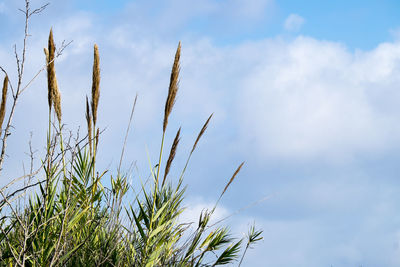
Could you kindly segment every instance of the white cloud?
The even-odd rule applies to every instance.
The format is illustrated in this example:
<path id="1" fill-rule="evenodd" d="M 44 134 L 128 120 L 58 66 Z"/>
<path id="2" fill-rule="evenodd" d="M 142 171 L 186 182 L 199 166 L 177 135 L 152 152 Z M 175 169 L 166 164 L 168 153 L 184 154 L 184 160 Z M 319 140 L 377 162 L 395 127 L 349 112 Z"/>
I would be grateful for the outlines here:
<path id="1" fill-rule="evenodd" d="M 286 19 L 284 23 L 284 26 L 285 30 L 290 31 L 295 31 L 293 32 L 299 31 L 305 22 L 305 19 L 299 15 L 295 14 L 290 14 Z"/>
<path id="2" fill-rule="evenodd" d="M 243 78 L 243 88 L 238 106 L 243 126 L 243 137 L 253 144 L 255 148 L 265 155 L 297 159 L 321 157 L 348 159 L 359 153 L 377 153 L 399 143 L 400 130 L 396 122 L 400 116 L 400 110 L 395 100 L 400 94 L 398 89 L 400 69 L 400 47 L 399 43 L 383 44 L 371 51 L 350 53 L 346 48 L 336 43 L 319 41 L 311 38 L 299 37 L 290 42 L 270 41 L 264 44 L 264 53 L 253 46 L 253 53 L 258 53 L 261 58 Z"/>
<path id="3" fill-rule="evenodd" d="M 185 207 L 186 205 L 184 212 L 180 216 L 179 221 L 187 223 L 192 223 L 196 227 L 201 213 L 206 211 L 210 211 L 215 207 L 215 202 L 208 202 L 200 198 L 192 199 L 185 202 Z M 209 225 L 211 225 L 227 217 L 230 213 L 226 208 L 219 204 L 216 208 L 212 216 L 211 217 Z"/>

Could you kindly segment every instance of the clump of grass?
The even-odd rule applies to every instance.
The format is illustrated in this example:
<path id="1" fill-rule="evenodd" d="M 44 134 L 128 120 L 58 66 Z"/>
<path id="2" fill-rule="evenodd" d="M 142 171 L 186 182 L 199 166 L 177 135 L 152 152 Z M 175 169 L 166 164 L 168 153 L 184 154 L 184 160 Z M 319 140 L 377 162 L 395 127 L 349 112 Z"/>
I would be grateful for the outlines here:
<path id="1" fill-rule="evenodd" d="M 163 179 L 160 187 L 159 180 L 165 136 L 169 118 L 174 106 L 178 89 L 180 66 L 181 43 L 179 42 L 172 68 L 164 113 L 159 161 L 156 169 L 149 169 L 153 183 L 143 184 L 139 190 L 132 188 L 118 166 L 117 176 L 109 175 L 109 170 L 99 171 L 96 167 L 96 153 L 100 137 L 97 113 L 99 105 L 100 87 L 100 64 L 98 47 L 94 44 L 94 54 L 91 99 L 91 103 L 86 96 L 85 116 L 88 130 L 87 136 L 81 140 L 63 142 L 61 119 L 61 100 L 55 72 L 55 48 L 52 30 L 50 30 L 48 46 L 45 50 L 48 88 L 49 124 L 46 153 L 38 170 L 29 174 L 29 183 L 16 191 L 6 194 L 7 187 L 0 189 L 2 199 L 0 203 L 0 266 L 212 266 L 233 263 L 239 260 L 243 239 L 232 237 L 227 227 L 208 225 L 218 203 L 241 169 L 244 163 L 238 167 L 226 185 L 212 210 L 205 210 L 200 214 L 197 228 L 192 232 L 188 226 L 191 222 L 179 222 L 179 216 L 184 211 L 183 204 L 186 189 L 182 185 L 183 177 L 191 157 L 210 122 L 212 115 L 207 119 L 194 142 L 181 175 L 169 178 L 169 173 L 176 154 L 181 136 L 181 128 L 177 131 L 166 162 Z M 4 81 L 2 99 L 0 110 L 0 123 L 4 118 L 8 76 Z M 251 236 L 244 250 L 243 257 L 251 244 L 260 239 L 260 233 L 253 230 Z M 51 122 L 52 106 L 58 120 L 58 129 Z M 14 201 L 22 198 L 26 200 L 21 205 Z M 105 185 L 107 176 L 110 180 L 111 188 Z"/>

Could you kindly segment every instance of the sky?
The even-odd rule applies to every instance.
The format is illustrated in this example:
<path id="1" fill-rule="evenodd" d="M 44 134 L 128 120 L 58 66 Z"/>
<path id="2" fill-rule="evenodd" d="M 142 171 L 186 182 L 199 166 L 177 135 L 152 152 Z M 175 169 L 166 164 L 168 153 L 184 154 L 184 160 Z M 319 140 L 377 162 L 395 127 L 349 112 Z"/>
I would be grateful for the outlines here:
<path id="1" fill-rule="evenodd" d="M 220 218 L 233 214 L 225 223 L 240 237 L 253 222 L 264 231 L 264 240 L 248 253 L 242 266 L 354 267 L 359 266 L 400 266 L 400 183 L 399 179 L 400 141 L 400 3 L 396 1 L 371 1 L 213 0 L 187 1 L 76 0 L 72 1 L 52 1 L 45 11 L 31 20 L 26 81 L 44 64 L 43 48 L 46 44 L 49 28 L 53 28 L 56 45 L 73 40 L 56 63 L 57 75 L 62 98 L 63 120 L 68 129 L 85 131 L 84 111 L 85 96 L 90 94 L 93 45 L 98 44 L 101 57 L 101 89 L 99 123 L 105 130 L 101 139 L 99 155 L 100 167 L 116 170 L 132 103 L 137 93 L 138 99 L 123 166 L 125 170 L 135 161 L 139 171 L 130 173 L 133 183 L 148 175 L 147 152 L 151 161 L 155 163 L 161 139 L 163 112 L 173 58 L 178 42 L 182 42 L 180 88 L 167 131 L 166 146 L 170 146 L 178 128 L 182 125 L 182 139 L 170 177 L 179 174 L 198 132 L 209 115 L 215 114 L 192 159 L 184 180 L 188 186 L 186 200 L 187 218 L 195 218 L 202 208 L 212 206 L 237 166 L 244 160 L 245 165 L 220 203 L 216 216 Z M 42 73 L 22 96 L 16 114 L 3 176 L 8 177 L 19 174 L 27 163 L 28 140 L 32 132 L 32 143 L 40 157 L 46 135 L 47 111 L 46 76 Z M 20 0 L 0 0 L 0 65 L 8 69 L 15 81 L 14 43 L 20 50 L 23 33 L 23 18 L 18 9 L 25 4 Z M 32 0 L 32 6 L 38 7 L 47 2 Z M 265 199 L 256 205 L 250 204 Z"/>

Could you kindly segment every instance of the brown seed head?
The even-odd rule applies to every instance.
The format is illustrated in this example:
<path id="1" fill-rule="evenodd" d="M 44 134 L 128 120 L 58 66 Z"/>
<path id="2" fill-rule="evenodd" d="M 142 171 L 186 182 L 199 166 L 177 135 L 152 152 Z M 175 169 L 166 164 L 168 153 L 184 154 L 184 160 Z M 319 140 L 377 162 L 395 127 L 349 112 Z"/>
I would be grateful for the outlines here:
<path id="1" fill-rule="evenodd" d="M 95 143 L 95 150 L 97 151 L 98 144 L 99 140 L 99 128 L 97 128 L 96 135 L 95 140 L 96 138 Z"/>
<path id="2" fill-rule="evenodd" d="M 165 106 L 165 111 L 163 125 L 163 132 L 165 132 L 168 122 L 168 118 L 172 110 L 173 106 L 175 102 L 178 89 L 179 77 L 180 67 L 180 63 L 179 61 L 180 59 L 181 43 L 179 42 L 174 61 L 172 69 L 170 78 L 170 82 L 168 94 Z"/>
<path id="3" fill-rule="evenodd" d="M 58 120 L 61 122 L 61 96 L 58 87 L 56 76 L 54 60 L 55 58 L 55 46 L 53 37 L 52 28 L 50 31 L 48 43 L 48 49 L 44 48 L 44 52 L 46 56 L 47 69 L 48 87 L 48 102 L 50 112 L 53 104 Z"/>
<path id="4" fill-rule="evenodd" d="M 46 57 L 46 67 L 49 61 L 49 52 L 47 48 L 44 48 L 44 53 Z"/>
<path id="5" fill-rule="evenodd" d="M 236 176 L 237 175 L 244 164 L 244 162 L 242 162 L 236 170 L 231 178 L 225 187 L 220 197 L 222 197 L 222 196 L 226 191 L 235 178 Z"/>
<path id="6" fill-rule="evenodd" d="M 171 148 L 169 156 L 167 162 L 165 170 L 164 177 L 162 182 L 162 186 L 164 185 L 166 178 L 168 174 L 173 160 L 174 160 L 176 153 L 177 148 L 180 140 L 180 133 L 181 129 L 180 127 L 176 135 Z"/>
<path id="7" fill-rule="evenodd" d="M 98 104 L 100 95 L 100 87 L 99 89 L 100 81 L 100 68 L 99 64 L 100 64 L 98 47 L 95 43 L 94 48 L 94 58 L 93 65 L 92 86 L 92 103 L 91 101 L 92 108 L 93 124 L 96 125 Z"/>
<path id="8" fill-rule="evenodd" d="M 192 154 L 195 149 L 200 139 L 206 130 L 208 126 L 209 122 L 213 115 L 213 113 L 212 113 L 207 120 L 203 126 L 197 137 L 197 138 L 192 148 L 191 152 Z"/>
<path id="9" fill-rule="evenodd" d="M 52 104 L 54 100 L 53 98 L 54 94 L 53 91 L 55 87 L 56 82 L 55 71 L 54 61 L 55 53 L 55 46 L 54 42 L 52 29 L 51 28 L 49 35 L 48 44 L 48 48 L 47 50 L 45 49 L 47 68 L 48 88 L 48 98 L 49 110 L 51 110 Z"/>
<path id="10" fill-rule="evenodd" d="M 90 109 L 89 104 L 88 97 L 86 97 L 86 116 L 88 132 L 88 138 L 89 148 L 91 152 L 92 150 L 92 117 L 90 115 Z"/>
<path id="11" fill-rule="evenodd" d="M 6 103 L 7 92 L 8 86 L 8 77 L 7 75 L 4 79 L 2 91 L 2 98 L 0 108 L 0 132 L 1 130 L 5 115 Z"/>
<path id="12" fill-rule="evenodd" d="M 53 103 L 55 112 L 57 116 L 59 122 L 61 122 L 62 113 L 61 110 L 61 96 L 59 91 L 58 88 L 57 82 L 56 82 L 53 91 L 52 89 L 53 95 Z"/>

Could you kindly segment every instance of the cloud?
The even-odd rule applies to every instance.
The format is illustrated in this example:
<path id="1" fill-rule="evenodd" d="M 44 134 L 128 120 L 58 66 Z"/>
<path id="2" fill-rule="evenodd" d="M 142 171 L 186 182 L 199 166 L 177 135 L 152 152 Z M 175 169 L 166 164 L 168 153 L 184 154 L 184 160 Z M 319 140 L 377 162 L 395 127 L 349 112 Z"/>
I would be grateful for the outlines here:
<path id="1" fill-rule="evenodd" d="M 145 1 L 141 0 L 132 2 L 127 5 L 124 12 L 115 18 L 118 23 L 129 26 L 131 30 L 136 31 L 138 36 L 145 36 L 149 37 L 158 36 L 162 36 L 164 40 L 171 39 L 172 36 L 184 36 L 188 35 L 195 36 L 233 36 L 239 33 L 249 33 L 265 27 L 274 7 L 274 0 L 223 0 L 221 1 L 209 0 L 191 2 L 182 0 L 178 0 L 168 1 L 168 4 L 162 1 Z M 144 28 L 137 25 L 146 25 Z"/>
<path id="2" fill-rule="evenodd" d="M 301 159 L 320 158 L 341 158 L 345 161 L 358 154 L 383 152 L 399 142 L 400 130 L 396 122 L 400 115 L 400 109 L 394 100 L 400 93 L 398 89 L 400 69 L 400 43 L 390 43 L 382 44 L 373 50 L 364 52 L 358 51 L 351 53 L 343 46 L 337 43 L 320 41 L 306 37 L 299 37 L 292 41 L 270 40 L 261 45 L 263 51 L 255 46 L 247 48 L 254 53 L 258 53 L 260 60 L 254 61 L 252 69 L 242 76 L 243 87 L 238 105 L 239 113 L 241 118 L 243 138 L 248 140 L 261 154 L 277 157 Z"/>
<path id="3" fill-rule="evenodd" d="M 199 219 L 200 214 L 205 211 L 210 211 L 214 208 L 215 202 L 208 202 L 201 198 L 197 198 L 195 199 L 187 200 L 185 203 L 185 209 L 180 216 L 179 219 L 182 222 L 189 223 L 193 223 L 193 226 L 196 227 Z M 223 205 L 218 205 L 210 219 L 209 226 L 225 218 L 230 214 L 229 210 L 222 206 Z"/>
<path id="4" fill-rule="evenodd" d="M 293 32 L 295 32 L 299 31 L 305 22 L 305 19 L 299 15 L 295 14 L 290 14 L 286 19 L 284 23 L 284 26 L 285 30 Z"/>

